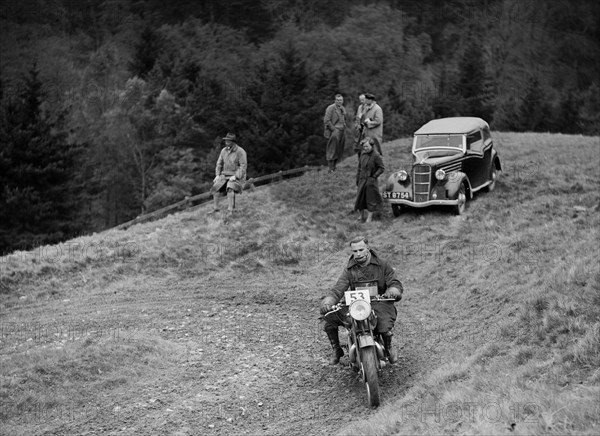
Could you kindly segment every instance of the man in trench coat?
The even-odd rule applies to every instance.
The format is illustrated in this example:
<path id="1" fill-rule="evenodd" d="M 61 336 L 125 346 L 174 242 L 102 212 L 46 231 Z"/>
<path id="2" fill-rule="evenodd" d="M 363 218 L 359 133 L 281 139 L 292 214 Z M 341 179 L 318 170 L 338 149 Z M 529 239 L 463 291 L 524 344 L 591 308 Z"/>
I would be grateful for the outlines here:
<path id="1" fill-rule="evenodd" d="M 326 148 L 326 159 L 328 163 L 329 172 L 335 171 L 337 162 L 342 156 L 344 150 L 345 144 L 346 114 L 346 110 L 343 105 L 344 100 L 341 94 L 335 95 L 335 102 L 327 107 L 324 116 L 324 137 L 328 140 Z"/>

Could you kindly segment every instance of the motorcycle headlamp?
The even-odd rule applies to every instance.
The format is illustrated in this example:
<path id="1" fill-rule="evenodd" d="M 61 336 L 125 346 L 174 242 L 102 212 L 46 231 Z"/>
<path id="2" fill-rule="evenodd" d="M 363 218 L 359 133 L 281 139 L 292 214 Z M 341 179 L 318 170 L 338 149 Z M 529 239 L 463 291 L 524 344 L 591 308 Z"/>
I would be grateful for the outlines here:
<path id="1" fill-rule="evenodd" d="M 402 181 L 406 181 L 408 177 L 408 173 L 404 170 L 402 170 L 398 172 L 398 180 L 404 182 Z"/>
<path id="2" fill-rule="evenodd" d="M 364 320 L 368 318 L 371 312 L 371 305 L 367 301 L 361 300 L 357 300 L 350 305 L 349 312 L 353 319 L 360 321 Z"/>
<path id="3" fill-rule="evenodd" d="M 446 177 L 446 172 L 442 169 L 440 169 L 436 171 L 435 174 L 436 179 L 440 181 L 444 180 Z"/>

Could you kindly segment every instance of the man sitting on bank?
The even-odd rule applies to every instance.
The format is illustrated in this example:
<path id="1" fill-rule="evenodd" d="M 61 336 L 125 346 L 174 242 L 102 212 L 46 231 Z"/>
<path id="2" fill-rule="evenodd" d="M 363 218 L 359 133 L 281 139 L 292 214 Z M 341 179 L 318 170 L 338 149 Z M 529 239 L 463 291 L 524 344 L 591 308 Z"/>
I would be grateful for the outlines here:
<path id="1" fill-rule="evenodd" d="M 231 216 L 235 207 L 235 193 L 241 194 L 246 180 L 247 160 L 247 156 L 245 150 L 236 143 L 236 135 L 232 133 L 228 133 L 223 139 L 225 146 L 221 151 L 217 162 L 215 171 L 216 175 L 213 181 L 213 185 L 210 192 L 213 194 L 214 206 L 213 212 L 219 211 L 219 197 L 226 195 L 228 200 L 228 216 Z"/>

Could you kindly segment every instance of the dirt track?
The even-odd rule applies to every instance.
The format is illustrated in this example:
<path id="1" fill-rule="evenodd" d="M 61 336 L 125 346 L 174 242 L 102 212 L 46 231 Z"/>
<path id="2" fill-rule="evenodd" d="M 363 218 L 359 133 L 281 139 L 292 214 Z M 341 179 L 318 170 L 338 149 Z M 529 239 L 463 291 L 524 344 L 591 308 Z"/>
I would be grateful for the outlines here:
<path id="1" fill-rule="evenodd" d="M 230 269 L 228 282 L 220 282 L 214 277 L 206 282 L 199 278 L 167 278 L 145 277 L 143 288 L 127 288 L 110 296 L 100 293 L 56 303 L 57 312 L 63 304 L 69 307 L 61 313 L 77 313 L 80 320 L 93 320 L 96 330 L 113 333 L 120 341 L 142 344 L 150 338 L 159 338 L 173 347 L 170 359 L 150 374 L 122 386 L 106 385 L 105 399 L 89 405 L 93 413 L 76 413 L 65 422 L 64 417 L 50 420 L 36 429 L 45 434 L 89 434 L 105 432 L 119 434 L 331 434 L 350 421 L 363 419 L 374 412 L 366 407 L 365 387 L 358 380 L 356 374 L 343 365 L 332 367 L 326 363 L 331 349 L 317 321 L 318 300 L 324 283 L 332 284 L 335 277 L 328 277 L 328 271 L 338 272 L 348 253 L 343 249 L 317 264 L 306 261 L 307 267 L 259 268 L 249 271 Z M 400 352 L 399 363 L 385 367 L 381 381 L 382 405 L 404 394 L 414 380 L 439 364 L 443 355 L 440 328 L 447 329 L 448 314 L 431 304 L 428 290 L 416 287 L 415 277 L 419 274 L 418 262 L 414 265 L 403 265 L 413 273 L 401 274 L 406 291 L 401 303 L 394 341 Z M 385 235 L 377 237 L 390 248 L 402 245 L 402 238 L 394 239 L 396 222 Z M 54 322 L 66 324 L 75 320 L 53 316 Z M 451 216 L 438 215 L 435 220 L 457 220 Z M 103 289 L 89 282 L 90 289 Z"/>
<path id="2" fill-rule="evenodd" d="M 65 286 L 76 290 L 68 300 L 55 300 L 52 319 L 36 310 L 36 305 L 25 305 L 23 309 L 44 324 L 51 322 L 66 325 L 77 321 L 66 314 L 76 313 L 86 331 L 71 330 L 77 347 L 84 337 L 93 337 L 92 328 L 124 343 L 142 346 L 149 341 L 158 340 L 169 349 L 167 362 L 156 362 L 149 372 L 126 381 L 91 385 L 98 391 L 88 405 L 90 412 L 77 411 L 68 417 L 51 415 L 33 428 L 43 434 L 249 434 L 332 434 L 352 420 L 364 419 L 374 412 L 367 407 L 364 386 L 346 365 L 331 367 L 326 363 L 331 349 L 317 319 L 318 302 L 324 287 L 332 285 L 349 254 L 345 248 L 316 260 L 307 255 L 291 266 L 276 266 L 247 257 L 223 271 L 208 267 L 206 276 L 195 274 L 188 278 L 173 274 L 167 277 L 145 276 L 136 278 L 136 282 L 111 283 L 109 288 L 117 291 L 107 293 L 102 274 L 95 273 L 96 279 L 83 283 L 78 276 L 71 276 Z M 398 364 L 385 366 L 381 380 L 382 405 L 404 395 L 416 379 L 441 363 L 445 346 L 457 344 L 449 340 L 450 318 L 458 316 L 435 302 L 435 289 L 427 289 L 427 280 L 416 280 L 431 264 L 416 256 L 402 257 L 403 237 L 397 232 L 400 225 L 405 233 L 422 222 L 414 215 L 408 224 L 399 220 L 376 223 L 380 251 L 399 270 L 406 294 L 400 305 L 394 340 L 400 356 Z M 458 226 L 463 219 L 434 211 L 428 218 L 431 225 Z"/>

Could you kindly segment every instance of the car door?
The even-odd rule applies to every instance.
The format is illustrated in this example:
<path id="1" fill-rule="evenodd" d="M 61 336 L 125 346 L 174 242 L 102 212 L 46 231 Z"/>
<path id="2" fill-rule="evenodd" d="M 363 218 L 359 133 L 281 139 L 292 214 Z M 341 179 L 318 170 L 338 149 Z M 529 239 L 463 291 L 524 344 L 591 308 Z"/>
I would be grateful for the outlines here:
<path id="1" fill-rule="evenodd" d="M 467 135 L 467 150 L 463 170 L 467 175 L 471 184 L 471 188 L 475 190 L 483 185 L 488 179 L 489 167 L 489 163 L 491 159 L 491 142 L 488 144 L 487 151 L 481 130 L 478 130 Z"/>
<path id="2" fill-rule="evenodd" d="M 483 152 L 484 154 L 483 159 L 483 163 L 485 170 L 483 183 L 490 181 L 491 179 L 492 154 L 493 150 L 493 143 L 489 129 L 485 126 L 482 130 L 483 146 Z"/>

